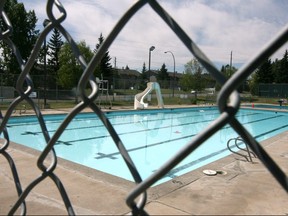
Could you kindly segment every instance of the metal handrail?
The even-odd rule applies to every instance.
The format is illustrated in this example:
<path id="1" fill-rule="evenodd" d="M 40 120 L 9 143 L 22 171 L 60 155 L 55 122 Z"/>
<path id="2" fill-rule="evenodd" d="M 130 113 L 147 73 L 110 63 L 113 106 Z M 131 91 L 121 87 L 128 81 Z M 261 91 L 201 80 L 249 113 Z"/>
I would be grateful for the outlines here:
<path id="1" fill-rule="evenodd" d="M 227 141 L 227 148 L 233 153 L 241 156 L 245 158 L 248 162 L 252 162 L 253 164 L 252 156 L 250 155 L 253 155 L 253 157 L 257 157 L 255 153 L 250 150 L 248 145 L 244 142 L 243 142 L 244 140 L 240 137 L 235 137 L 237 138 L 232 138 Z M 247 153 L 248 155 L 248 156 L 244 154 L 237 151 L 232 150 L 233 147 L 235 147 L 239 149 L 237 150 L 241 150 Z M 241 148 L 240 145 L 243 144 L 244 144 L 246 148 Z M 234 141 L 234 145 L 229 144 L 233 141 Z"/>

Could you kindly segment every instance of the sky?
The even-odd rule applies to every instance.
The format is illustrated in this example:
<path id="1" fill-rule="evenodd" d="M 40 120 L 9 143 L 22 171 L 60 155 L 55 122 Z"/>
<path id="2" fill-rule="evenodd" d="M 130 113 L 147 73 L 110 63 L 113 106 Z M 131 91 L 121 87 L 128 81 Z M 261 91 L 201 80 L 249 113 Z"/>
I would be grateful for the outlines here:
<path id="1" fill-rule="evenodd" d="M 214 64 L 219 68 L 223 65 L 230 64 L 230 58 L 234 67 L 238 68 L 258 53 L 277 33 L 283 29 L 288 22 L 288 0 L 282 0 L 163 0 L 159 0 L 160 5 L 165 9 Z M 154 45 L 156 49 L 151 52 L 151 70 L 159 70 L 164 62 L 169 71 L 173 73 L 173 57 L 171 53 L 163 53 L 167 51 L 172 52 L 175 58 L 175 64 L 176 72 L 181 73 L 185 70 L 184 65 L 191 60 L 193 56 L 153 9 L 147 4 L 136 13 L 120 33 L 108 50 L 111 58 L 112 67 L 122 68 L 127 66 L 131 69 L 142 71 L 144 61 L 147 69 L 149 64 L 149 48 Z M 104 38 L 108 36 L 117 22 L 131 6 L 136 1 L 130 0 L 59 0 L 67 12 L 67 18 L 62 24 L 77 42 L 84 40 L 93 50 L 101 33 Z M 26 10 L 34 10 L 38 19 L 36 29 L 43 30 L 43 22 L 46 17 L 46 0 L 17 0 L 23 2 Z M 271 56 L 272 60 L 276 58 L 282 58 L 288 44 L 285 44 L 275 55 Z M 53 11 L 57 16 L 57 10 Z"/>

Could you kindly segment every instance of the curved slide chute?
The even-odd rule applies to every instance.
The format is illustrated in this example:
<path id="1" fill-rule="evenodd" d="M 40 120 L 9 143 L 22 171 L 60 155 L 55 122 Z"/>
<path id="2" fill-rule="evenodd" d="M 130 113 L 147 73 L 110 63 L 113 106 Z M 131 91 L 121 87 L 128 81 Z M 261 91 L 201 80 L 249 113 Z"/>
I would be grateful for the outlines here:
<path id="1" fill-rule="evenodd" d="M 150 92 L 154 90 L 156 91 L 156 95 L 158 102 L 158 107 L 160 108 L 164 108 L 164 105 L 162 96 L 159 83 L 157 82 L 148 82 L 147 84 L 147 88 L 142 92 L 138 94 L 135 95 L 134 102 L 134 109 L 143 109 L 148 107 L 148 103 L 144 103 L 144 99 L 147 97 Z"/>

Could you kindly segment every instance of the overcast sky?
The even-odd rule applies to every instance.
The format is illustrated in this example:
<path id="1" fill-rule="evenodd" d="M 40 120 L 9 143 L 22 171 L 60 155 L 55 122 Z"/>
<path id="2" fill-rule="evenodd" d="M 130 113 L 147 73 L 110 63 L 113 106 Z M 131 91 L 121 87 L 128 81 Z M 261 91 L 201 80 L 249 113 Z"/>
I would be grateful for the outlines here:
<path id="1" fill-rule="evenodd" d="M 197 45 L 201 48 L 210 59 L 218 67 L 229 64 L 231 51 L 233 53 L 232 64 L 237 67 L 248 60 L 256 53 L 278 32 L 288 23 L 288 0 L 176 0 L 160 0 L 160 4 L 177 22 Z M 173 59 L 170 53 L 165 54 L 164 51 L 170 51 L 174 53 L 176 64 L 176 71 L 182 73 L 185 65 L 193 56 L 183 45 L 175 35 L 152 9 L 146 4 L 131 20 L 120 33 L 116 40 L 109 49 L 110 55 L 112 59 L 111 64 L 121 68 L 128 65 L 130 69 L 135 69 L 141 71 L 144 63 L 148 66 L 149 48 L 153 45 L 155 49 L 151 54 L 151 69 L 159 70 L 164 62 L 169 70 L 173 72 Z M 119 19 L 135 1 L 130 0 L 60 0 L 66 10 L 68 15 L 63 25 L 70 33 L 76 41 L 84 40 L 93 50 L 101 33 L 106 37 L 111 31 Z M 34 10 L 38 19 L 37 28 L 41 30 L 43 21 L 46 17 L 46 0 L 17 0 L 24 3 L 26 10 Z M 287 48 L 287 44 L 278 53 L 276 57 L 281 58 Z"/>

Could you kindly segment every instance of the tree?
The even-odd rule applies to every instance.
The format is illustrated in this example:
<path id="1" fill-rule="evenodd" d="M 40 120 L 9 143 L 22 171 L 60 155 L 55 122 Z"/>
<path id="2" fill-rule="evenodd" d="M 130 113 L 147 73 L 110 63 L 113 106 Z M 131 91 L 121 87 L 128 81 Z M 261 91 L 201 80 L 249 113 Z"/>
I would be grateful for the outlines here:
<path id="1" fill-rule="evenodd" d="M 258 90 L 258 84 L 259 84 L 257 80 L 257 73 L 255 72 L 253 72 L 250 77 L 250 79 L 248 79 L 248 83 L 250 91 L 250 92 L 252 95 L 256 95 Z"/>
<path id="2" fill-rule="evenodd" d="M 277 83 L 282 83 L 282 80 L 283 82 L 281 75 L 277 72 L 281 71 L 281 61 L 276 58 L 274 62 L 272 64 L 272 73 L 274 77 L 274 82 Z"/>
<path id="3" fill-rule="evenodd" d="M 18 3 L 17 0 L 7 0 L 4 6 L 4 10 L 9 18 L 9 19 L 13 26 L 13 33 L 10 38 L 15 44 L 18 48 L 21 54 L 22 58 L 26 61 L 29 57 L 35 43 L 39 34 L 39 30 L 35 30 L 37 19 L 34 11 L 30 11 L 26 12 L 25 8 L 23 3 Z M 20 73 L 20 68 L 15 56 L 12 51 L 6 44 L 1 41 L 1 46 L 3 49 L 1 53 L 3 59 L 4 71 L 9 74 L 16 74 Z M 7 28 L 6 24 L 1 19 L 0 23 L 2 32 L 3 30 L 4 32 Z M 4 84 L 11 85 L 14 80 L 10 80 L 11 81 Z"/>
<path id="4" fill-rule="evenodd" d="M 106 79 L 110 81 L 112 81 L 113 74 L 112 67 L 111 63 L 110 62 L 111 58 L 109 54 L 109 51 L 106 51 L 105 55 L 102 58 L 100 62 L 97 66 L 94 75 L 97 77 Z M 98 44 L 96 44 L 96 48 L 94 49 L 94 53 L 96 53 L 100 47 L 104 39 L 101 32 L 99 39 L 98 37 Z"/>
<path id="5" fill-rule="evenodd" d="M 276 75 L 277 79 L 277 82 L 280 83 L 288 83 L 288 51 L 286 50 L 284 54 L 282 60 L 281 58 L 280 65 L 279 70 L 278 70 Z"/>
<path id="6" fill-rule="evenodd" d="M 238 69 L 233 66 L 231 66 L 228 64 L 224 66 L 223 64 L 221 68 L 221 72 L 228 80 L 237 70 Z"/>
<path id="7" fill-rule="evenodd" d="M 258 92 L 258 87 L 260 83 L 268 83 L 266 84 L 275 83 L 288 83 L 288 52 L 286 49 L 282 59 L 278 60 L 277 57 L 273 63 L 270 58 L 266 58 L 262 63 L 256 70 L 249 81 L 249 85 L 251 94 L 257 94 Z"/>
<path id="8" fill-rule="evenodd" d="M 160 80 L 169 80 L 168 70 L 167 69 L 165 63 L 163 63 L 159 72 L 157 75 L 157 79 Z"/>
<path id="9" fill-rule="evenodd" d="M 184 91 L 188 91 L 193 89 L 192 85 L 193 81 L 192 73 L 186 72 L 184 70 L 184 73 L 180 79 L 179 82 L 179 84 Z"/>
<path id="10" fill-rule="evenodd" d="M 196 92 L 199 91 L 203 90 L 204 87 L 205 89 L 205 80 L 204 80 L 202 75 L 205 71 L 204 67 L 200 65 L 200 64 L 196 58 L 193 59 L 186 63 L 184 67 L 185 67 L 184 74 L 180 80 L 181 81 L 179 81 L 182 88 L 183 89 L 187 91 L 188 90 L 195 90 Z"/>
<path id="11" fill-rule="evenodd" d="M 144 61 L 141 73 L 141 78 L 144 80 L 148 78 L 146 73 L 147 71 L 146 65 Z"/>
<path id="12" fill-rule="evenodd" d="M 80 64 L 75 57 L 69 44 L 68 42 L 64 43 L 60 50 L 59 55 L 59 63 L 60 67 L 58 71 L 58 77 L 59 75 L 58 83 L 60 86 L 66 89 L 70 89 L 76 86 L 77 86 L 79 80 L 83 72 L 83 70 Z M 77 44 L 80 51 L 86 62 L 88 62 L 92 59 L 93 53 L 90 49 L 89 46 L 86 45 L 85 41 L 81 41 L 81 42 Z"/>
<path id="13" fill-rule="evenodd" d="M 52 70 L 53 75 L 57 77 L 58 75 L 57 71 L 58 71 L 60 66 L 59 59 L 59 53 L 61 48 L 63 44 L 62 37 L 58 29 L 54 27 L 53 32 L 50 41 L 48 42 L 48 46 L 49 50 L 48 51 L 48 55 L 51 57 L 48 59 L 48 63 L 50 67 Z"/>
<path id="14" fill-rule="evenodd" d="M 143 65 L 140 78 L 141 78 L 142 82 L 140 83 L 139 88 L 140 90 L 144 90 L 146 88 L 146 84 L 148 81 L 147 70 L 145 62 L 144 61 Z"/>
<path id="15" fill-rule="evenodd" d="M 168 84 L 169 76 L 167 71 L 168 71 L 164 62 L 158 74 L 157 75 L 157 79 L 159 82 L 160 80 L 162 84 L 162 88 L 168 88 Z"/>
<path id="16" fill-rule="evenodd" d="M 256 76 L 255 78 L 257 79 L 257 83 L 272 83 L 274 80 L 273 71 L 272 73 L 272 68 L 271 59 L 267 58 L 263 61 L 263 62 L 258 68 L 256 72 Z"/>
<path id="17" fill-rule="evenodd" d="M 126 65 L 125 70 L 130 70 L 130 69 L 128 65 Z"/>
<path id="18" fill-rule="evenodd" d="M 223 64 L 220 71 L 226 78 L 227 81 L 237 70 L 238 69 L 233 66 L 229 66 L 231 65 L 227 64 L 224 66 Z M 215 87 L 215 88 L 218 92 L 221 88 L 222 87 L 220 83 L 216 82 Z"/>

